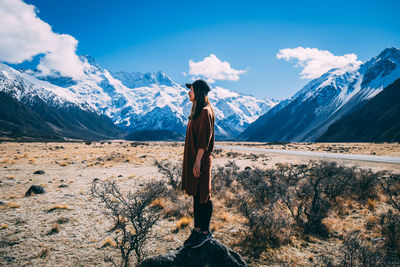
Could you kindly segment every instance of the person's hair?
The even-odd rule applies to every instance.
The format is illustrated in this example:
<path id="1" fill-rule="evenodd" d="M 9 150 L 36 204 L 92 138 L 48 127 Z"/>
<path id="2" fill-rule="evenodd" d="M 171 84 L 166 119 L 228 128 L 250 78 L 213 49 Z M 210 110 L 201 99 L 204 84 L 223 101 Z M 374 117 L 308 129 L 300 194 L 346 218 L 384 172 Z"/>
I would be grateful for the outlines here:
<path id="1" fill-rule="evenodd" d="M 190 119 L 194 119 L 198 117 L 201 111 L 204 107 L 208 105 L 210 106 L 213 113 L 214 113 L 213 109 L 207 95 L 207 94 L 208 93 L 200 88 L 196 88 L 194 85 L 193 87 L 195 98 L 193 102 L 190 116 L 188 118 Z"/>

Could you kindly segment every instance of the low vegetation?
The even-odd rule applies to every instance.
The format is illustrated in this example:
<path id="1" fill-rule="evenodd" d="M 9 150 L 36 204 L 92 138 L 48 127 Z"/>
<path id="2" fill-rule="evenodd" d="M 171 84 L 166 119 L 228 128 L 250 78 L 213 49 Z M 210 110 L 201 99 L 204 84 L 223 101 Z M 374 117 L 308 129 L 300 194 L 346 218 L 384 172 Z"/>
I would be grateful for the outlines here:
<path id="1" fill-rule="evenodd" d="M 164 182 L 152 182 L 145 184 L 143 188 L 139 191 L 134 192 L 130 192 L 126 195 L 122 194 L 115 182 L 103 181 L 96 179 L 92 182 L 92 196 L 100 200 L 106 209 L 105 214 L 113 220 L 114 226 L 108 231 L 114 234 L 114 242 L 109 241 L 108 245 L 119 249 L 121 255 L 120 266 L 126 267 L 130 266 L 130 257 L 132 250 L 135 254 L 136 260 L 139 264 L 146 256 L 145 245 L 150 239 L 155 237 L 151 231 L 154 225 L 160 220 L 161 216 L 158 207 L 150 204 L 166 189 Z M 118 266 L 113 258 L 106 259 L 111 262 L 114 266 Z"/>
<path id="2" fill-rule="evenodd" d="M 249 166 L 242 170 L 232 159 L 224 166 L 212 169 L 212 184 L 214 203 L 227 207 L 230 211 L 219 212 L 215 211 L 211 227 L 218 230 L 217 221 L 226 222 L 228 217 L 243 223 L 235 242 L 230 242 L 249 262 L 260 263 L 274 263 L 273 254 L 284 246 L 290 247 L 299 244 L 306 248 L 313 239 L 336 244 L 336 253 L 328 254 L 322 252 L 307 259 L 315 265 L 336 266 L 364 266 L 393 265 L 400 263 L 400 180 L 399 175 L 350 167 L 327 161 L 311 161 L 307 164 L 277 164 L 274 168 L 264 169 Z M 174 233 L 190 226 L 193 214 L 191 208 L 191 199 L 183 195 L 180 189 L 181 165 L 177 163 L 154 161 L 155 165 L 164 178 L 163 181 L 147 185 L 140 191 L 125 197 L 119 191 L 115 183 L 110 183 L 97 181 L 93 183 L 93 195 L 101 199 L 106 206 L 115 224 L 113 231 L 119 230 L 110 246 L 120 249 L 122 258 L 121 266 L 128 266 L 130 252 L 134 251 L 138 263 L 145 258 L 144 247 L 151 234 L 152 226 L 160 219 L 173 217 L 177 222 Z M 365 209 L 364 214 L 369 214 L 363 229 L 357 229 L 353 231 L 340 230 L 340 222 L 347 220 L 356 209 Z M 331 225 L 334 220 L 339 221 L 339 226 Z M 128 230 L 131 224 L 133 231 Z"/>

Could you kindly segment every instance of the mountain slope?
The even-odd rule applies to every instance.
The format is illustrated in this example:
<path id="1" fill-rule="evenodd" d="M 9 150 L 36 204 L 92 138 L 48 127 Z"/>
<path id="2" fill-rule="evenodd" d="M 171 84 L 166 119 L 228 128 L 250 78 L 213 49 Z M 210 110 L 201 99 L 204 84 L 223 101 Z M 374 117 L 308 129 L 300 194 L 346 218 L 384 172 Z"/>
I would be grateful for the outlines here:
<path id="1" fill-rule="evenodd" d="M 0 64 L 0 101 L 1 105 L 0 112 L 0 130 L 3 136 L 15 138 L 20 138 L 25 137 L 45 139 L 62 139 L 66 138 L 100 140 L 100 139 L 121 138 L 124 136 L 125 132 L 115 126 L 109 118 L 98 114 L 85 103 L 77 98 L 68 90 L 37 79 L 27 74 L 21 73 L 3 64 Z"/>
<path id="2" fill-rule="evenodd" d="M 21 103 L 12 97 L 5 93 L 0 91 L 0 136 L 11 138 L 34 137 L 44 139 L 61 139 L 54 131 L 47 122 L 43 120 L 40 116 L 33 111 L 27 106 Z"/>
<path id="3" fill-rule="evenodd" d="M 350 65 L 340 69 L 333 69 L 307 84 L 303 89 L 299 91 L 285 103 L 278 105 L 262 116 L 247 130 L 238 135 L 242 140 L 253 141 L 314 141 L 324 133 L 330 125 L 346 114 L 360 107 L 376 95 L 395 80 L 400 77 L 400 50 L 396 48 L 388 48 L 378 55 L 360 66 Z"/>
<path id="4" fill-rule="evenodd" d="M 359 109 L 351 113 L 332 124 L 328 129 L 328 131 L 319 138 L 318 141 L 341 142 L 380 142 L 384 141 L 389 142 L 400 142 L 400 78 L 390 85 Z"/>

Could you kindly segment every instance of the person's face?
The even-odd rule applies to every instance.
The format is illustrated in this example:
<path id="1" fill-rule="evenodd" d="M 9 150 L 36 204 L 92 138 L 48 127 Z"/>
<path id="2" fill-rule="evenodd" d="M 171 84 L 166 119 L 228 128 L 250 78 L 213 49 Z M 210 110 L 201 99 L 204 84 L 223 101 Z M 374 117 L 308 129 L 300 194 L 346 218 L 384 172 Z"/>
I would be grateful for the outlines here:
<path id="1" fill-rule="evenodd" d="M 194 90 L 193 89 L 193 85 L 192 85 L 188 94 L 189 94 L 189 99 L 192 103 L 194 101 L 195 97 Z"/>

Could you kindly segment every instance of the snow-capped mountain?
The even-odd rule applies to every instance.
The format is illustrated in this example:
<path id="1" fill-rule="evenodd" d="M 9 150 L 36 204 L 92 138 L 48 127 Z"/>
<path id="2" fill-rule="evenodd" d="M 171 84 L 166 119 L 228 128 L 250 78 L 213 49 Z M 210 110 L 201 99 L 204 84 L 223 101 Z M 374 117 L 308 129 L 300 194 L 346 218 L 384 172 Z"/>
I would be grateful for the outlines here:
<path id="1" fill-rule="evenodd" d="M 332 69 L 318 78 L 313 80 L 305 86 L 292 97 L 286 101 L 283 101 L 268 112 L 251 125 L 242 133 L 238 136 L 241 140 L 258 141 L 314 141 L 325 132 L 330 125 L 346 114 L 360 107 L 380 92 L 386 87 L 400 77 L 400 50 L 397 48 L 388 48 L 375 57 L 364 63 L 359 66 L 355 65 L 349 65 L 343 68 L 337 69 Z"/>
<path id="2" fill-rule="evenodd" d="M 28 74 L 20 72 L 4 64 L 0 63 L 0 90 L 10 95 L 19 101 L 29 101 L 33 96 L 37 96 L 44 101 L 50 103 L 54 106 L 59 107 L 63 106 L 76 105 L 87 108 L 91 108 L 83 100 L 77 97 L 69 90 L 38 79 Z"/>
<path id="3" fill-rule="evenodd" d="M 85 66 L 86 79 L 79 81 L 74 85 L 67 88 L 78 97 L 82 98 L 94 109 L 112 119 L 116 125 L 128 131 L 151 130 L 167 129 L 179 133 L 185 133 L 192 103 L 189 101 L 186 88 L 174 82 L 164 73 L 160 71 L 155 73 L 138 73 L 116 72 L 112 73 L 98 65 L 92 57 L 82 56 L 81 58 Z M 277 103 L 267 100 L 259 100 L 252 96 L 235 93 L 223 88 L 217 87 L 208 94 L 216 113 L 216 136 L 232 138 L 242 131 L 252 122 Z"/>
<path id="4" fill-rule="evenodd" d="M 126 133 L 120 129 L 108 118 L 99 114 L 80 98 L 76 96 L 69 90 L 59 86 L 54 85 L 46 81 L 39 80 L 28 74 L 19 72 L 8 66 L 0 63 L 0 135 L 12 138 L 16 138 L 29 139 L 34 138 L 60 140 L 67 138 L 78 139 L 91 139 L 95 140 L 115 138 L 122 138 Z"/>
<path id="5" fill-rule="evenodd" d="M 166 74 L 160 71 L 153 73 L 127 72 L 121 71 L 119 72 L 111 72 L 111 75 L 122 82 L 122 84 L 129 88 L 146 87 L 154 85 L 177 86 L 177 84 L 170 79 Z"/>
<path id="6" fill-rule="evenodd" d="M 171 130 L 177 133 L 185 134 L 189 115 L 192 103 L 188 99 L 188 90 L 183 85 L 179 85 L 173 81 L 164 73 L 160 71 L 155 73 L 123 72 L 110 72 L 98 65 L 93 57 L 87 56 L 80 56 L 85 68 L 85 77 L 78 81 L 63 77 L 41 77 L 32 70 L 26 70 L 24 74 L 13 69 L 14 80 L 21 76 L 32 84 L 24 87 L 30 92 L 26 94 L 27 98 L 37 95 L 46 102 L 56 101 L 60 104 L 70 105 L 72 103 L 84 110 L 93 111 L 101 115 L 105 115 L 124 131 L 129 132 L 145 130 Z M 258 99 L 250 95 L 236 93 L 220 87 L 215 87 L 209 94 L 209 98 L 216 114 L 216 138 L 233 138 L 261 115 L 278 103 L 267 99 Z M 1 91 L 14 90 L 13 95 L 21 94 L 19 88 L 10 86 L 4 86 L 0 84 Z"/>

